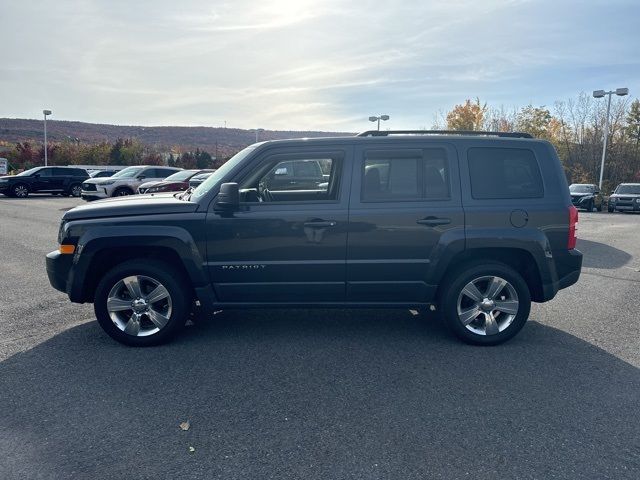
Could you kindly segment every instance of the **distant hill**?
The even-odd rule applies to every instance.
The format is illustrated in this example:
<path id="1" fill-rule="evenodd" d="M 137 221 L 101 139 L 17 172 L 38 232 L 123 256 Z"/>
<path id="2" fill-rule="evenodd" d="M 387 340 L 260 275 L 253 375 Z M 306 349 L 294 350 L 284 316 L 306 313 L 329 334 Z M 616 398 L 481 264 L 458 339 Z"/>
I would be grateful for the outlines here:
<path id="1" fill-rule="evenodd" d="M 118 138 L 136 138 L 146 145 L 169 149 L 175 145 L 185 149 L 194 149 L 199 148 L 213 153 L 217 145 L 219 150 L 236 151 L 255 142 L 255 131 L 232 128 L 192 127 L 163 126 L 157 127 L 131 126 L 122 126 L 106 124 L 97 124 L 73 121 L 47 120 L 47 129 L 48 139 L 53 142 L 74 141 L 78 140 L 83 143 L 96 143 L 104 141 L 112 143 Z M 12 143 L 29 140 L 39 142 L 43 140 L 43 120 L 0 118 L 0 140 Z M 259 132 L 259 141 L 276 139 L 354 135 L 347 132 L 293 131 L 278 131 L 266 130 Z"/>

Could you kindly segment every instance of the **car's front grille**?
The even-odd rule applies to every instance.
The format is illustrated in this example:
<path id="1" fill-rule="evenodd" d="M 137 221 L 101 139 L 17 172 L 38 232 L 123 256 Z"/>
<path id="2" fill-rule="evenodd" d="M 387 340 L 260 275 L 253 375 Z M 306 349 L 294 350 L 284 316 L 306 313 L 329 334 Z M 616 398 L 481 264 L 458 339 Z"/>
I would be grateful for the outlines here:
<path id="1" fill-rule="evenodd" d="M 82 185 L 82 189 L 86 191 L 96 191 L 97 189 L 95 184 L 87 183 L 83 183 Z"/>

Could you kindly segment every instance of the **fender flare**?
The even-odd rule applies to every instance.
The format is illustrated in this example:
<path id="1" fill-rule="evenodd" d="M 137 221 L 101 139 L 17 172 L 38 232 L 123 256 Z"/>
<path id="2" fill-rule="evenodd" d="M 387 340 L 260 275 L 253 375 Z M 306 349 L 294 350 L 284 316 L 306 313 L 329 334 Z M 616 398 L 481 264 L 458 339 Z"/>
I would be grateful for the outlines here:
<path id="1" fill-rule="evenodd" d="M 70 272 L 68 292 L 69 296 L 72 301 L 80 302 L 84 301 L 86 278 L 95 257 L 98 253 L 108 248 L 153 247 L 167 248 L 175 252 L 179 257 L 191 282 L 194 287 L 202 287 L 208 285 L 208 278 L 203 266 L 203 258 L 192 237 L 186 230 L 173 226 L 144 226 L 144 234 L 140 234 L 141 226 L 102 226 L 88 229 L 79 239 L 73 261 L 73 267 Z"/>

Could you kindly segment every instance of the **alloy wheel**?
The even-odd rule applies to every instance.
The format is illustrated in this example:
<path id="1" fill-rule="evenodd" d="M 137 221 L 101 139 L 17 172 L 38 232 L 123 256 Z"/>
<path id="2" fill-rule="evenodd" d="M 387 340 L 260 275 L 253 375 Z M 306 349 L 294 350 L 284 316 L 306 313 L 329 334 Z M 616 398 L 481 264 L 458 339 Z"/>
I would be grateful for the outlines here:
<path id="1" fill-rule="evenodd" d="M 518 313 L 519 301 L 515 288 L 506 279 L 496 276 L 481 276 L 467 283 L 458 296 L 457 305 L 458 319 L 466 329 L 478 335 L 495 335 L 503 331 L 510 326 Z"/>
<path id="2" fill-rule="evenodd" d="M 107 298 L 107 309 L 109 316 L 118 329 L 129 335 L 141 337 L 155 334 L 165 327 L 169 321 L 172 311 L 172 301 L 169 293 L 165 286 L 155 279 L 141 275 L 127 276 L 119 281 L 111 288 Z"/>
<path id="3" fill-rule="evenodd" d="M 28 189 L 26 186 L 22 185 L 17 185 L 13 190 L 14 195 L 19 198 L 24 198 L 28 196 Z"/>

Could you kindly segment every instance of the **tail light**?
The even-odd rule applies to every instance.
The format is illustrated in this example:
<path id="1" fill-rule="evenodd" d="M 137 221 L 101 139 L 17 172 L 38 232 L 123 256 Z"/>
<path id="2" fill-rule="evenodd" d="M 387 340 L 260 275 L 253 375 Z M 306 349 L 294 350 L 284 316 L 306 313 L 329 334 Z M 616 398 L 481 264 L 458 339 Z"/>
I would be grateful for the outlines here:
<path id="1" fill-rule="evenodd" d="M 578 221 L 578 211 L 575 206 L 571 205 L 569 208 L 569 221 L 568 244 L 568 249 L 573 249 L 576 247 L 577 237 L 576 233 Z"/>

